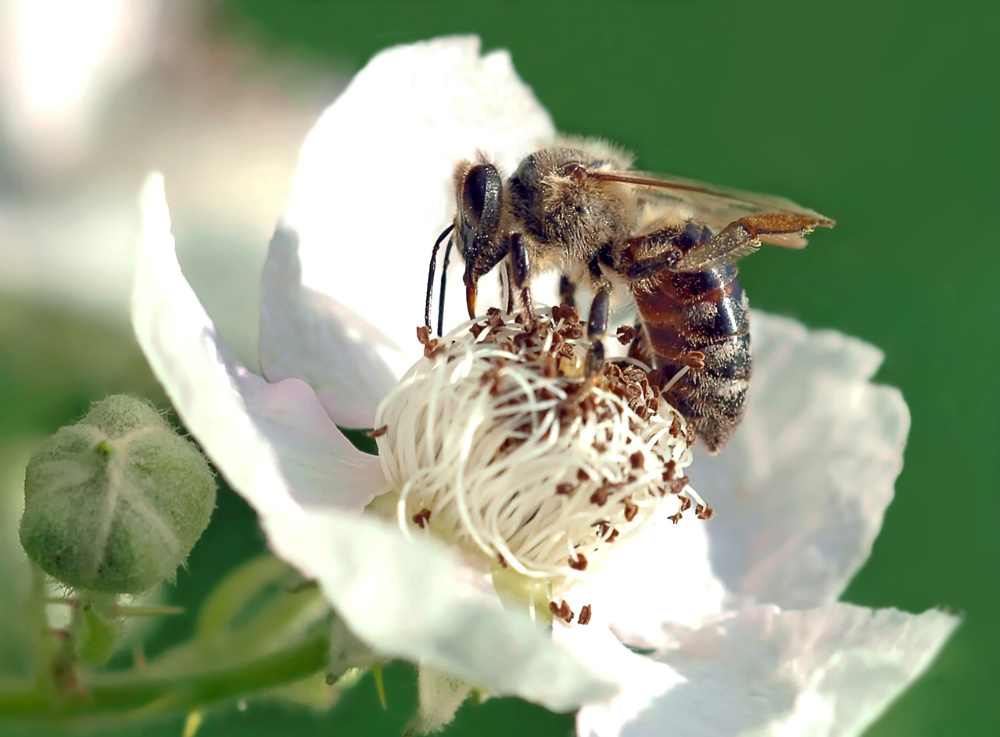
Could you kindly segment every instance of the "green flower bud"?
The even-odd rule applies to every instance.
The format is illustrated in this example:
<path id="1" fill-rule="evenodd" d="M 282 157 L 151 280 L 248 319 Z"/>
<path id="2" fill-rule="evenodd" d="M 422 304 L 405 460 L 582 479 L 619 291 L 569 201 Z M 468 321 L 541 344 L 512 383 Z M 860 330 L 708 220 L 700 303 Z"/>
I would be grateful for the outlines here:
<path id="1" fill-rule="evenodd" d="M 214 475 L 199 449 L 190 441 L 179 436 L 148 401 L 120 394 L 95 404 L 79 424 L 64 427 L 48 439 L 28 463 L 25 478 L 25 506 L 20 528 L 20 540 L 25 551 L 43 570 L 66 585 L 79 590 L 113 593 L 140 593 L 173 576 L 207 526 L 215 504 L 216 486 Z"/>

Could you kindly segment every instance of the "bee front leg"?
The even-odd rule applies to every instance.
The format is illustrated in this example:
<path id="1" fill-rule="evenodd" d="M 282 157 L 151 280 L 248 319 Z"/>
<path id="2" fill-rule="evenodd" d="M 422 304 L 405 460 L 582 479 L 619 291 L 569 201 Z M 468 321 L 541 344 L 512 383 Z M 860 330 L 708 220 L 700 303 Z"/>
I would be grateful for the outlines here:
<path id="1" fill-rule="evenodd" d="M 501 298 L 505 300 L 506 307 L 505 313 L 509 315 L 513 313 L 514 309 L 513 268 L 509 258 L 504 263 L 504 269 L 498 270 L 498 274 Z"/>
<path id="2" fill-rule="evenodd" d="M 511 268 L 514 285 L 520 290 L 522 304 L 524 311 L 525 327 L 530 330 L 534 327 L 536 320 L 530 288 L 531 265 L 530 258 L 522 237 L 520 233 L 515 233 L 510 236 L 509 243 L 509 249 Z"/>

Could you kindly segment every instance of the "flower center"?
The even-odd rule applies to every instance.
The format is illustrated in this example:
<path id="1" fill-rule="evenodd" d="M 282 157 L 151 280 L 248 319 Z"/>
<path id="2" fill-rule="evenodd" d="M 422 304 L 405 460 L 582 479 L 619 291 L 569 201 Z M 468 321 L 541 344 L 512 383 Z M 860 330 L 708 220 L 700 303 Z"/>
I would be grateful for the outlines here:
<path id="1" fill-rule="evenodd" d="M 376 437 L 384 471 L 397 494 L 396 519 L 407 534 L 421 528 L 487 557 L 492 564 L 554 583 L 577 577 L 601 564 L 608 551 L 637 536 L 657 511 L 665 507 L 675 522 L 694 504 L 699 517 L 711 512 L 690 488 L 683 470 L 691 461 L 689 430 L 680 414 L 664 402 L 643 368 L 626 362 L 608 362 L 597 377 L 582 376 L 587 343 L 580 340 L 584 330 L 575 311 L 564 306 L 542 314 L 531 331 L 493 310 L 483 319 L 463 325 L 440 340 L 431 340 L 424 329 L 418 330 L 426 352 L 378 408 Z"/>

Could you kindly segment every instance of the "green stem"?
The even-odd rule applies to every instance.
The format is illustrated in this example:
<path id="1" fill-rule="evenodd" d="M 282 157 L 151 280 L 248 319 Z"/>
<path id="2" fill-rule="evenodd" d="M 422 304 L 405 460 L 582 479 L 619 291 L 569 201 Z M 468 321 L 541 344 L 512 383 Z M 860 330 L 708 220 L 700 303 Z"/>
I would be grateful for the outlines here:
<path id="1" fill-rule="evenodd" d="M 0 683 L 0 716 L 53 724 L 65 724 L 73 720 L 128 717 L 130 712 L 143 709 L 143 714 L 184 713 L 227 701 L 249 696 L 257 692 L 300 680 L 321 670 L 327 664 L 329 643 L 327 634 L 321 632 L 282 649 L 253 659 L 184 672 L 157 673 L 154 663 L 147 670 L 135 669 L 123 672 L 93 675 L 80 683 L 86 693 L 65 695 L 54 702 L 44 691 L 21 684 L 19 688 L 6 688 Z"/>

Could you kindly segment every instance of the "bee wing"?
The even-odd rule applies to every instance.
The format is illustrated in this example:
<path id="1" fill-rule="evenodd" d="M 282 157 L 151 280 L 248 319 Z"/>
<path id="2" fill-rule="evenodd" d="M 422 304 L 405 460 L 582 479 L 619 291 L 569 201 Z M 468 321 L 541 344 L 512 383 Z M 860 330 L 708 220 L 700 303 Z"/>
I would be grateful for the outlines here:
<path id="1" fill-rule="evenodd" d="M 800 249 L 807 244 L 802 236 L 817 227 L 834 227 L 835 221 L 785 198 L 725 188 L 685 178 L 634 171 L 617 171 L 588 170 L 588 176 L 599 180 L 620 182 L 632 185 L 638 191 L 640 199 L 693 206 L 698 216 L 709 225 L 721 229 L 743 217 L 778 214 L 794 215 L 802 220 L 802 228 L 794 232 L 760 234 L 759 241 L 775 245 Z"/>

